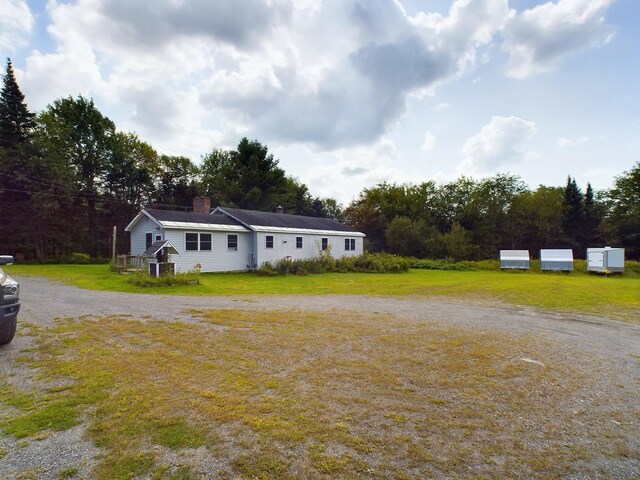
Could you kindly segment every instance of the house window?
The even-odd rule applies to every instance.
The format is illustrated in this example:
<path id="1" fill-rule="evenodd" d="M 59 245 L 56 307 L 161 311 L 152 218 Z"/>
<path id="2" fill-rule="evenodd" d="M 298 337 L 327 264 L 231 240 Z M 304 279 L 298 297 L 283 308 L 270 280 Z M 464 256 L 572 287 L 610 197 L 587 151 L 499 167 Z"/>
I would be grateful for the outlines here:
<path id="1" fill-rule="evenodd" d="M 271 235 L 267 235 L 265 238 L 266 241 L 265 246 L 267 248 L 273 248 L 274 244 L 274 237 Z"/>
<path id="2" fill-rule="evenodd" d="M 234 234 L 230 234 L 228 235 L 227 236 L 228 246 L 228 250 L 238 250 L 238 235 Z"/>
<path id="3" fill-rule="evenodd" d="M 299 249 L 303 248 L 303 237 L 296 237 L 296 248 Z"/>
<path id="4" fill-rule="evenodd" d="M 328 246 L 328 237 L 327 239 L 326 237 L 321 239 L 321 249 L 324 250 L 322 251 L 327 250 Z"/>
<path id="5" fill-rule="evenodd" d="M 155 237 L 155 241 L 162 241 L 162 235 L 158 234 L 156 234 Z"/>
<path id="6" fill-rule="evenodd" d="M 212 235 L 209 233 L 185 233 L 185 250 L 190 251 L 212 251 Z"/>
<path id="7" fill-rule="evenodd" d="M 145 236 L 145 246 L 146 244 L 145 250 L 149 248 L 152 244 L 153 242 L 152 238 L 153 238 L 152 232 L 147 232 Z"/>
<path id="8" fill-rule="evenodd" d="M 355 239 L 347 239 L 349 238 L 345 239 L 345 250 L 348 251 L 355 251 L 356 248 Z"/>
<path id="9" fill-rule="evenodd" d="M 185 249 L 188 251 L 197 251 L 198 249 L 198 234 L 196 233 L 186 233 L 185 236 Z"/>
<path id="10" fill-rule="evenodd" d="M 200 250 L 205 251 L 211 251 L 212 249 L 212 234 L 208 233 L 200 233 Z"/>

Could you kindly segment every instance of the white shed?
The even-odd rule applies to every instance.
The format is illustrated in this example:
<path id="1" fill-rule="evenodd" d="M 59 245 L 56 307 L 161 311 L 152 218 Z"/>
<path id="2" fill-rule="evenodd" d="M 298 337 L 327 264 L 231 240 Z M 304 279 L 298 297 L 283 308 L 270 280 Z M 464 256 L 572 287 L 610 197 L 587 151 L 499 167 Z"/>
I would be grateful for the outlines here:
<path id="1" fill-rule="evenodd" d="M 565 272 L 573 271 L 573 254 L 572 249 L 540 249 L 540 267 L 542 271 L 567 271 Z"/>
<path id="2" fill-rule="evenodd" d="M 600 248 L 587 248 L 587 271 L 591 272 L 606 273 L 620 273 L 624 272 L 624 248 L 614 248 L 607 246 Z"/>
<path id="3" fill-rule="evenodd" d="M 500 250 L 500 269 L 515 269 L 528 270 L 530 267 L 530 258 L 528 250 Z"/>

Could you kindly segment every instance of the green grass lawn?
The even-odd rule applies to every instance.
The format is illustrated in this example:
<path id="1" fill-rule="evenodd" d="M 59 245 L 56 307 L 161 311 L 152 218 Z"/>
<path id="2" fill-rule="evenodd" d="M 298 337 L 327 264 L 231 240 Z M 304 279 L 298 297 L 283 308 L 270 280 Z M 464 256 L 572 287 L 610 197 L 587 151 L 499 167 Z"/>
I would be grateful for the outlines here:
<path id="1" fill-rule="evenodd" d="M 128 281 L 129 277 L 111 272 L 106 265 L 14 265 L 6 268 L 8 272 L 18 277 L 42 276 L 87 289 L 143 293 L 190 295 L 297 295 L 351 294 L 400 297 L 407 296 L 440 296 L 489 301 L 498 301 L 559 311 L 570 311 L 606 315 L 611 317 L 632 320 L 640 317 L 640 276 L 602 276 L 576 272 L 565 274 L 530 272 L 470 271 L 413 270 L 400 274 L 378 274 L 336 273 L 302 276 L 261 277 L 251 273 L 201 274 L 199 285 L 157 288 L 149 289 L 135 286 Z"/>

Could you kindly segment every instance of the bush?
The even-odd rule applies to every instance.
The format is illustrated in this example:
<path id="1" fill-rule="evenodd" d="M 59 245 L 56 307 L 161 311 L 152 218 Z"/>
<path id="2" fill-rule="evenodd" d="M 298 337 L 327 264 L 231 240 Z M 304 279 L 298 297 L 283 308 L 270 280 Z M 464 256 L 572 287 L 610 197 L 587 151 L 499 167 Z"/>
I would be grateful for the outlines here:
<path id="1" fill-rule="evenodd" d="M 177 273 L 173 275 L 168 274 L 157 277 L 154 277 L 143 271 L 139 271 L 129 277 L 129 282 L 137 286 L 148 288 L 200 284 L 199 275 L 198 271 L 191 271 L 184 273 Z"/>
<path id="2" fill-rule="evenodd" d="M 88 254 L 84 253 L 75 252 L 62 257 L 57 258 L 31 259 L 21 260 L 19 264 L 30 265 L 48 265 L 71 264 L 108 264 L 111 260 L 105 257 L 99 257 L 91 258 Z"/>
<path id="3" fill-rule="evenodd" d="M 406 272 L 410 268 L 411 260 L 400 256 L 386 253 L 364 253 L 363 255 L 352 257 L 343 257 L 339 259 L 335 259 L 329 255 L 324 255 L 311 259 L 294 260 L 290 259 L 282 259 L 274 263 L 266 261 L 257 271 L 257 275 L 266 276 L 285 275 L 289 274 L 296 275 L 302 275 L 332 272 L 343 273 L 351 272 L 366 273 L 395 273 Z"/>
<path id="4" fill-rule="evenodd" d="M 433 270 L 444 270 L 467 271 L 490 270 L 500 270 L 499 265 L 499 261 L 495 260 L 469 261 L 456 261 L 450 258 L 439 260 L 429 259 L 414 259 L 411 264 L 411 268 Z"/>

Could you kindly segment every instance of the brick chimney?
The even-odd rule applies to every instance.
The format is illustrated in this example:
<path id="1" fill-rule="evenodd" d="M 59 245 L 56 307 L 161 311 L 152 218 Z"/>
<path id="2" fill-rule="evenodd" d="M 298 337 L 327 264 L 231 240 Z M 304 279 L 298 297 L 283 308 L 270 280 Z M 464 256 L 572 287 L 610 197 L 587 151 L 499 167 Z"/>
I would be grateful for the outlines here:
<path id="1" fill-rule="evenodd" d="M 200 197 L 195 197 L 193 201 L 193 213 L 202 213 L 209 214 L 211 210 L 211 198 L 202 196 Z"/>
<path id="2" fill-rule="evenodd" d="M 278 205 L 275 210 L 275 213 L 279 214 L 283 214 L 284 212 L 284 208 L 280 205 Z"/>

